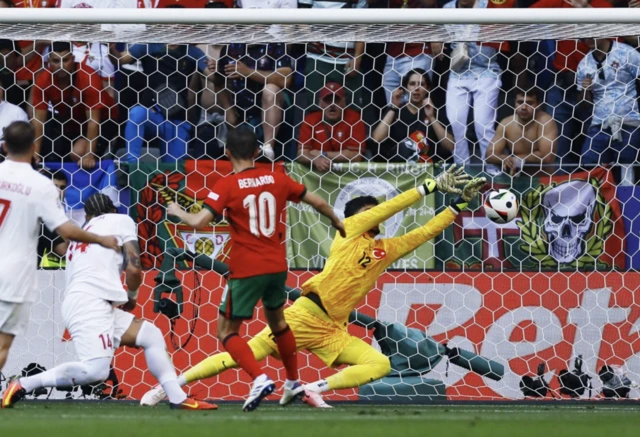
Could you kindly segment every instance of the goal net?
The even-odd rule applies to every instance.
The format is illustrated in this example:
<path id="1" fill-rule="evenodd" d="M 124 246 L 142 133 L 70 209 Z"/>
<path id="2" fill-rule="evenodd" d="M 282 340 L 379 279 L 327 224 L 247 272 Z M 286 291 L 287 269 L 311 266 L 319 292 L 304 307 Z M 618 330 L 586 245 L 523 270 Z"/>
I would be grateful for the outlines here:
<path id="1" fill-rule="evenodd" d="M 327 200 L 341 217 L 348 201 L 363 194 L 385 202 L 456 164 L 489 181 L 483 193 L 445 229 L 392 263 L 353 312 L 346 330 L 390 358 L 391 373 L 372 370 L 372 384 L 327 393 L 326 400 L 410 403 L 451 400 L 571 399 L 640 396 L 634 382 L 640 379 L 640 243 L 640 192 L 635 184 L 640 139 L 636 81 L 640 76 L 640 15 L 633 9 L 496 9 L 479 0 L 473 9 L 268 10 L 178 9 L 149 10 L 91 9 L 3 9 L 0 15 L 0 128 L 15 120 L 30 120 L 38 132 L 36 165 L 54 179 L 70 217 L 82 225 L 84 200 L 96 192 L 106 193 L 137 222 L 145 274 L 136 315 L 156 323 L 165 333 L 169 352 L 179 373 L 224 349 L 215 335 L 228 258 L 234 256 L 229 224 L 223 219 L 197 231 L 166 216 L 166 207 L 172 203 L 197 213 L 215 183 L 234 170 L 224 154 L 228 131 L 239 126 L 254 130 L 264 148 L 256 165 L 287 174 Z M 60 310 L 64 294 L 64 258 L 56 255 L 61 240 L 44 231 L 39 244 L 38 300 L 33 306 L 27 334 L 17 338 L 2 375 L 27 374 L 77 359 L 73 342 L 64 328 Z M 304 204 L 289 204 L 286 213 L 290 298 L 295 301 L 303 284 L 325 267 L 334 233 L 328 222 Z M 116 353 L 109 381 L 99 386 L 35 392 L 33 398 L 140 398 L 155 383 L 139 351 L 123 348 Z M 424 226 L 454 199 L 451 195 L 437 193 L 424 198 L 380 224 L 380 238 L 397 238 Z M 251 380 L 242 371 L 232 369 L 188 386 L 200 399 L 241 400 L 248 394 Z M 340 371 L 339 352 L 311 346 L 299 354 L 302 381 L 312 382 Z M 507 189 L 518 198 L 518 214 L 513 221 L 495 220 L 486 214 L 490 191 Z M 353 261 L 366 269 L 392 255 L 380 250 L 355 254 Z M 240 334 L 255 337 L 265 326 L 261 306 Z M 272 356 L 263 361 L 273 380 L 284 381 L 283 365 Z"/>

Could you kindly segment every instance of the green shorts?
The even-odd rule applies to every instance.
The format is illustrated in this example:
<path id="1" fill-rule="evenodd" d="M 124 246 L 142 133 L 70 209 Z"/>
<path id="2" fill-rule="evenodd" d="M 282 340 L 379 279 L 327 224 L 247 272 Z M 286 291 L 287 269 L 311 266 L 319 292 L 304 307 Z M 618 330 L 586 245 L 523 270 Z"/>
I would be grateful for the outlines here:
<path id="1" fill-rule="evenodd" d="M 228 319 L 252 319 L 255 308 L 261 298 L 265 309 L 271 310 L 275 310 L 282 307 L 285 304 L 287 297 L 285 289 L 285 285 L 288 274 L 287 272 L 261 275 L 246 278 L 234 279 L 229 280 L 223 295 L 219 310 L 222 315 Z"/>

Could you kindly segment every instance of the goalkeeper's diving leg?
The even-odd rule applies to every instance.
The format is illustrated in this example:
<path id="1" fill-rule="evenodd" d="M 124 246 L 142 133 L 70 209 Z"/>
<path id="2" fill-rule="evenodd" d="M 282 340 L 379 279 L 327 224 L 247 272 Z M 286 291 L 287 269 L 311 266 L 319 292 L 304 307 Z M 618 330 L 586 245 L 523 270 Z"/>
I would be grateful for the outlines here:
<path id="1" fill-rule="evenodd" d="M 337 373 L 313 383 L 304 385 L 307 392 L 320 393 L 331 390 L 335 390 L 355 388 L 382 378 L 388 375 L 391 370 L 390 359 L 359 338 L 355 337 L 351 337 L 351 341 L 338 356 L 331 366 L 336 367 L 343 365 L 350 366 Z"/>
<path id="2" fill-rule="evenodd" d="M 238 364 L 233 359 L 229 353 L 225 352 L 211 356 L 205 359 L 178 377 L 178 383 L 183 386 L 199 380 L 210 378 L 230 369 L 238 368 Z M 275 349 L 262 338 L 260 334 L 258 336 L 251 339 L 248 344 L 252 351 L 256 360 L 261 361 L 270 355 L 279 358 Z M 157 385 L 142 396 L 140 404 L 144 406 L 154 406 L 166 398 L 166 393 L 162 386 Z M 302 400 L 306 403 L 312 406 L 322 408 L 330 408 L 316 392 L 305 393 Z M 267 327 L 264 332 L 269 331 Z"/>

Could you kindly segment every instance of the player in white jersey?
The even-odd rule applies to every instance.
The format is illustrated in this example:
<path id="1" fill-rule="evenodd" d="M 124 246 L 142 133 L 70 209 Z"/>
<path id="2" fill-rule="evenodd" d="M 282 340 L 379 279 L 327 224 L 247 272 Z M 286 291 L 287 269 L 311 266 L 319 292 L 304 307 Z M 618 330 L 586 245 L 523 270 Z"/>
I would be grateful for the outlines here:
<path id="1" fill-rule="evenodd" d="M 14 338 L 24 332 L 29 318 L 31 305 L 36 300 L 37 246 L 42 221 L 50 231 L 54 231 L 66 240 L 97 244 L 113 250 L 120 250 L 116 237 L 104 235 L 100 236 L 83 230 L 71 222 L 64 212 L 57 189 L 52 181 L 33 169 L 31 163 L 35 148 L 34 142 L 35 132 L 31 125 L 24 121 L 15 121 L 3 129 L 3 141 L 2 146 L 7 155 L 7 160 L 0 164 L 0 264 L 4 272 L 0 275 L 0 372 L 5 363 Z"/>
<path id="2" fill-rule="evenodd" d="M 107 379 L 115 350 L 122 345 L 143 349 L 149 369 L 168 394 L 171 409 L 200 410 L 218 409 L 215 405 L 189 398 L 178 384 L 176 372 L 167 353 L 165 340 L 161 331 L 154 324 L 136 318 L 130 313 L 118 308 L 123 305 L 126 310 L 133 310 L 137 304 L 138 289 L 142 282 L 139 247 L 135 223 L 128 215 L 119 214 L 108 196 L 98 193 L 90 197 L 85 204 L 87 221 L 84 228 L 100 235 L 116 235 L 122 246 L 122 252 L 113 252 L 92 244 L 71 244 L 67 251 L 66 283 L 66 294 L 62 306 L 62 314 L 65 324 L 75 345 L 80 362 L 65 363 L 37 375 L 12 380 L 2 399 L 2 408 L 11 407 L 25 395 L 40 387 L 65 387 L 98 383 Z M 120 276 L 124 270 L 127 292 L 123 287 Z"/>

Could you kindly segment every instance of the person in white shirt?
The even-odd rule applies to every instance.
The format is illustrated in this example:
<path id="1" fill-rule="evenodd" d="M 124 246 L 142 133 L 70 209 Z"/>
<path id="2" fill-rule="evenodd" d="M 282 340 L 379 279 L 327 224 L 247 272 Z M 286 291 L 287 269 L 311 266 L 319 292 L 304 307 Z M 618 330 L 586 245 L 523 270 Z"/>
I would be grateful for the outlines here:
<path id="1" fill-rule="evenodd" d="M 7 160 L 0 164 L 0 263 L 4 273 L 0 275 L 0 371 L 4 365 L 14 338 L 24 332 L 29 318 L 31 304 L 36 300 L 37 246 L 42 220 L 48 229 L 55 232 L 66 240 L 97 244 L 106 248 L 119 251 L 119 244 L 115 237 L 107 235 L 97 235 L 83 230 L 68 220 L 61 203 L 58 191 L 53 182 L 33 169 L 31 165 L 31 161 L 35 148 L 35 133 L 33 127 L 26 121 L 15 121 L 3 130 L 4 136 L 2 146 L 7 154 Z"/>
<path id="2" fill-rule="evenodd" d="M 13 122 L 16 121 L 23 121 L 28 122 L 28 117 L 25 111 L 18 106 L 5 101 L 4 98 L 4 91 L 2 87 L 0 87 L 0 142 L 3 138 L 3 130 Z"/>
<path id="3" fill-rule="evenodd" d="M 470 144 L 467 138 L 468 119 L 469 111 L 473 106 L 474 127 L 480 151 L 479 156 L 484 161 L 489 146 L 495 134 L 495 126 L 499 92 L 502 85 L 501 79 L 502 71 L 498 63 L 499 43 L 470 43 L 452 43 L 451 68 L 446 94 L 446 113 L 456 141 L 454 149 L 453 159 L 456 164 L 467 166 L 471 164 Z M 488 0 L 454 0 L 445 4 L 443 8 L 488 8 Z M 450 31 L 471 32 L 476 32 L 478 27 L 453 25 Z M 500 169 L 493 164 L 485 164 L 484 169 L 487 173 L 495 175 L 500 173 Z"/>
<path id="4" fill-rule="evenodd" d="M 586 168 L 610 163 L 628 165 L 634 165 L 640 156 L 640 116 L 636 83 L 640 76 L 640 55 L 633 47 L 609 38 L 596 39 L 588 38 L 583 40 L 591 50 L 578 64 L 576 77 L 577 87 L 580 92 L 582 105 L 589 109 L 590 103 L 593 104 L 591 124 L 587 132 L 587 137 L 582 147 L 581 165 Z"/>
<path id="5" fill-rule="evenodd" d="M 188 398 L 177 382 L 177 376 L 166 350 L 166 345 L 162 332 L 152 323 L 135 318 L 130 312 L 136 307 L 139 288 L 143 279 L 140 261 L 140 252 L 135 222 L 127 215 L 119 214 L 109 196 L 97 192 L 84 203 L 87 220 L 84 228 L 100 235 L 114 234 L 123 245 L 122 252 L 113 252 L 96 245 L 74 243 L 67 249 L 66 293 L 62 306 L 62 316 L 73 341 L 80 361 L 65 363 L 37 375 L 11 380 L 2 401 L 2 408 L 11 407 L 27 393 L 41 387 L 66 387 L 96 383 L 107 380 L 115 350 L 120 346 L 139 347 L 143 349 L 148 367 L 167 393 L 171 409 L 198 410 L 209 410 L 218 409 L 215 405 Z M 121 278 L 123 271 L 128 292 L 124 290 Z"/>

